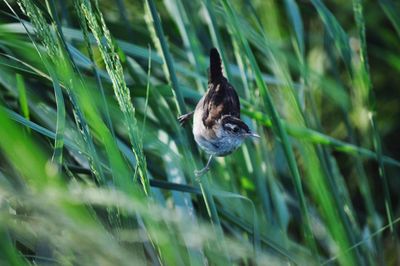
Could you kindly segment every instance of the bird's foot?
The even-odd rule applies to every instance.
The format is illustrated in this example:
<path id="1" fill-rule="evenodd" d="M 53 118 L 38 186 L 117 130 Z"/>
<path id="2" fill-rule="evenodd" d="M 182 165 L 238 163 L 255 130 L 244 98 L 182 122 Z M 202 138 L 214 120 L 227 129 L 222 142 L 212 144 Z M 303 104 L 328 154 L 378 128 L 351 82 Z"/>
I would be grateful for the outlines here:
<path id="1" fill-rule="evenodd" d="M 203 169 L 199 170 L 195 170 L 194 173 L 196 177 L 196 179 L 199 183 L 200 181 L 200 177 L 204 175 L 206 173 L 207 173 L 210 168 L 210 164 L 212 160 L 213 156 L 214 155 L 210 155 L 209 159 L 208 159 L 207 163 Z"/>
<path id="2" fill-rule="evenodd" d="M 194 173 L 198 181 L 199 181 L 199 178 L 208 172 L 210 168 L 207 166 L 202 169 L 200 170 L 195 170 Z"/>
<path id="3" fill-rule="evenodd" d="M 181 126 L 182 126 L 191 118 L 192 118 L 194 112 L 190 112 L 190 113 L 185 114 L 178 117 L 178 120 Z"/>

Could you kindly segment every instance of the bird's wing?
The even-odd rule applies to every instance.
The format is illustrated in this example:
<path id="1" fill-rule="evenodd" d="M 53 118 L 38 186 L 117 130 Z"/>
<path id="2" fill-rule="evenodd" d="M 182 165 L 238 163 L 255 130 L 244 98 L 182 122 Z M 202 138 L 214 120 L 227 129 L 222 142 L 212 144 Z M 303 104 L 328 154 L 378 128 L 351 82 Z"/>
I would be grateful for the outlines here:
<path id="1" fill-rule="evenodd" d="M 204 99 L 203 104 L 203 110 L 204 110 L 202 119 L 205 127 L 209 128 L 213 127 L 216 122 L 224 115 L 230 115 L 235 117 L 240 118 L 240 104 L 238 96 L 236 92 L 233 87 L 229 84 L 225 78 L 224 78 L 217 83 L 210 82 L 208 86 L 208 91 Z"/>

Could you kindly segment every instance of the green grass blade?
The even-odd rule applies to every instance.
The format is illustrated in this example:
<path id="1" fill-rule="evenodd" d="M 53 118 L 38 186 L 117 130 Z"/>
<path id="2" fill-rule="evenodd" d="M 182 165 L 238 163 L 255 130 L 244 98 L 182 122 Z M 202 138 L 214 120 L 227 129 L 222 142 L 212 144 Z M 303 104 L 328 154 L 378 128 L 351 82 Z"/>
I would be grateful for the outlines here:
<path id="1" fill-rule="evenodd" d="M 227 75 L 228 80 L 233 80 L 233 76 L 229 66 L 228 60 L 225 54 L 224 49 L 223 39 L 220 32 L 216 19 L 216 15 L 211 0 L 203 0 L 203 3 L 206 8 L 206 10 L 208 14 L 208 19 L 209 17 L 208 24 L 209 29 L 213 42 L 214 46 L 219 50 L 224 68 L 225 71 Z"/>
<path id="2" fill-rule="evenodd" d="M 397 6 L 394 4 L 396 3 L 391 0 L 379 0 L 379 3 L 381 7 L 388 17 L 396 31 L 400 38 L 400 10 L 397 4 Z"/>
<path id="3" fill-rule="evenodd" d="M 18 89 L 19 101 L 21 112 L 25 119 L 30 120 L 29 108 L 27 100 L 25 83 L 24 82 L 23 76 L 19 74 L 16 74 L 16 84 Z"/>
<path id="4" fill-rule="evenodd" d="M 109 109 L 104 90 L 103 84 L 101 80 L 99 71 L 94 62 L 95 62 L 93 53 L 93 49 L 91 43 L 89 39 L 89 31 L 88 26 L 81 9 L 80 9 L 77 1 L 74 2 L 75 9 L 79 18 L 79 22 L 82 29 L 84 40 L 87 46 L 87 49 L 90 61 L 88 60 L 93 72 L 94 72 L 96 79 L 96 81 L 100 90 L 102 95 L 102 99 L 104 107 L 105 116 L 107 123 L 107 124 L 113 135 L 115 135 L 112 122 L 111 119 Z"/>
<path id="5" fill-rule="evenodd" d="M 285 122 L 286 121 L 281 120 L 282 125 L 287 131 L 290 136 L 305 140 L 312 143 L 324 145 L 328 145 L 340 152 L 346 153 L 357 156 L 360 156 L 377 160 L 377 154 L 370 150 L 339 140 L 316 131 L 312 129 L 290 125 Z M 263 125 L 267 127 L 272 127 L 273 123 L 271 119 L 265 114 L 261 112 L 250 109 L 245 109 L 245 108 L 241 111 L 248 116 L 254 119 Z M 386 164 L 398 167 L 400 167 L 400 161 L 387 156 L 383 156 L 383 160 Z"/>
<path id="6" fill-rule="evenodd" d="M 394 224 L 398 224 L 400 221 L 400 217 L 397 218 L 392 221 L 392 224 L 388 224 L 380 228 L 376 231 L 370 234 L 368 238 L 366 238 L 361 241 L 360 241 L 348 249 L 349 250 L 343 251 L 346 253 L 350 252 L 357 247 L 367 243 L 371 238 L 376 237 L 382 234 L 385 230 L 390 229 L 393 225 Z M 337 260 L 340 254 L 335 255 L 337 256 L 332 257 L 326 261 L 321 264 L 322 265 L 330 265 L 332 262 Z"/>
<path id="7" fill-rule="evenodd" d="M 351 76 L 353 74 L 351 62 L 351 51 L 348 37 L 346 33 L 338 22 L 332 14 L 321 0 L 310 0 L 316 9 L 328 32 L 331 38 L 334 42 Z"/>
<path id="8" fill-rule="evenodd" d="M 52 161 L 60 168 L 62 161 L 62 154 L 64 142 L 65 114 L 65 107 L 63 95 L 57 78 L 52 66 L 47 57 L 42 54 L 36 44 L 34 44 L 37 51 L 40 57 L 49 73 L 49 74 L 52 79 L 55 96 L 57 107 L 57 125 L 53 156 L 52 157 Z M 55 64 L 61 63 L 58 56 L 60 55 L 61 51 L 55 38 L 51 34 L 48 26 L 45 20 L 41 11 L 34 5 L 29 1 L 21 1 L 20 6 L 27 15 L 32 19 L 39 36 L 42 38 L 42 42 L 47 48 L 50 54 L 54 56 Z"/>
<path id="9" fill-rule="evenodd" d="M 110 35 L 110 33 L 106 26 L 101 13 L 97 12 L 100 21 L 99 22 L 89 1 L 79 1 L 79 5 L 82 9 L 83 13 L 87 19 L 88 25 L 92 32 L 96 40 L 100 50 L 101 55 L 105 64 L 106 64 L 107 71 L 113 83 L 114 92 L 121 110 L 124 115 L 125 122 L 128 128 L 129 137 L 136 159 L 139 171 L 139 174 L 143 188 L 146 194 L 149 193 L 146 162 L 142 148 L 142 144 L 139 139 L 137 124 L 135 116 L 135 110 L 132 104 L 129 90 L 126 85 L 124 78 L 123 69 Z M 105 42 L 101 40 L 105 37 Z"/>
<path id="10" fill-rule="evenodd" d="M 233 26 L 236 30 L 236 35 L 243 47 L 252 68 L 255 74 L 257 85 L 264 100 L 268 113 L 271 117 L 275 129 L 280 139 L 281 139 L 285 154 L 293 179 L 299 200 L 304 226 L 304 233 L 308 247 L 317 255 L 317 251 L 315 241 L 311 229 L 310 219 L 301 182 L 301 179 L 299 171 L 286 131 L 282 125 L 278 114 L 274 107 L 267 87 L 262 78 L 262 75 L 254 56 L 247 41 L 244 37 L 238 24 L 236 16 L 229 2 L 225 0 L 223 2 L 224 7 L 234 26 Z"/>
<path id="11" fill-rule="evenodd" d="M 362 84 L 368 92 L 368 104 L 369 112 L 368 117 L 371 125 L 373 141 L 379 167 L 378 172 L 383 184 L 383 188 L 385 201 L 385 208 L 388 221 L 390 226 L 390 230 L 394 237 L 397 235 L 395 227 L 393 225 L 393 210 L 389 188 L 388 180 L 386 174 L 383 158 L 381 141 L 376 121 L 376 111 L 375 97 L 370 76 L 370 73 L 368 60 L 366 38 L 362 0 L 353 0 L 353 9 L 361 43 L 360 55 L 361 63 L 362 63 L 359 75 L 361 74 Z"/>
<path id="12" fill-rule="evenodd" d="M 0 262 L 5 263 L 11 265 L 30 265 L 23 259 L 22 259 L 19 253 L 16 249 L 15 246 L 6 230 L 2 228 L 1 230 L 0 228 L 0 248 L 2 251 L 0 254 Z"/>
<path id="13" fill-rule="evenodd" d="M 180 90 L 177 78 L 175 74 L 174 64 L 164 35 L 159 16 L 157 12 L 155 4 L 152 0 L 148 0 L 146 6 L 150 13 L 151 18 L 154 24 L 154 28 L 158 39 L 160 43 L 163 57 L 167 66 L 167 76 L 171 81 L 175 94 L 174 100 L 176 99 L 177 106 L 179 113 L 186 113 L 186 108 L 183 99 L 182 91 Z M 202 178 L 202 182 L 200 184 L 203 194 L 206 205 L 209 211 L 209 214 L 213 222 L 216 226 L 218 231 L 221 236 L 223 235 L 216 207 L 212 196 L 209 191 L 209 186 L 208 182 L 206 178 Z"/>
<path id="14" fill-rule="evenodd" d="M 187 56 L 190 62 L 194 67 L 197 73 L 203 73 L 205 68 L 203 56 L 201 52 L 201 48 L 196 36 L 196 32 L 191 22 L 188 17 L 185 7 L 181 0 L 176 1 L 164 0 L 165 5 L 171 14 L 171 17 L 175 20 L 180 32 L 182 40 L 183 40 Z M 198 90 L 204 92 L 207 86 L 203 79 L 195 78 L 196 83 Z"/>
<path id="15" fill-rule="evenodd" d="M 62 156 L 64 141 L 65 118 L 66 113 L 65 109 L 64 98 L 57 78 L 54 72 L 49 68 L 48 68 L 51 78 L 52 78 L 55 95 L 57 107 L 57 118 L 56 135 L 54 151 L 52 159 L 58 166 L 62 166 Z"/>
<path id="16" fill-rule="evenodd" d="M 285 3 L 286 11 L 293 27 L 296 37 L 296 41 L 299 53 L 302 59 L 303 57 L 304 59 L 305 54 L 304 33 L 303 24 L 301 16 L 298 5 L 297 4 L 294 0 L 285 0 Z"/>
<path id="17" fill-rule="evenodd" d="M 165 73 L 167 78 L 171 83 L 174 93 L 174 99 L 176 99 L 176 105 L 177 109 L 180 114 L 186 114 L 186 108 L 183 97 L 182 92 L 179 86 L 178 80 L 175 73 L 176 73 L 174 63 L 168 47 L 164 33 L 158 13 L 155 4 L 152 0 L 148 0 L 146 3 L 146 7 L 149 13 L 149 18 L 150 16 L 153 24 L 154 24 L 154 28 L 161 47 L 162 57 L 166 66 L 166 70 Z"/>
<path id="18" fill-rule="evenodd" d="M 59 45 L 58 39 L 56 38 L 57 34 L 53 35 L 52 30 L 44 18 L 43 12 L 33 3 L 28 0 L 21 0 L 21 4 L 20 6 L 28 15 L 32 21 L 34 29 L 39 37 L 42 44 L 47 50 L 53 61 L 53 66 L 57 66 L 57 70 L 65 75 L 71 72 L 71 68 L 69 60 L 61 60 L 66 59 L 65 54 Z M 93 170 L 94 175 L 101 181 L 105 180 L 99 161 L 89 130 L 77 101 L 76 97 L 73 91 L 67 87 L 67 93 L 72 104 L 77 126 L 82 134 L 82 138 L 87 145 L 89 151 L 88 158 Z M 31 35 L 27 25 L 20 19 L 11 6 L 7 5 L 21 24 L 24 30 L 28 35 L 46 68 L 50 74 L 56 75 L 48 59 L 42 55 L 39 49 Z M 76 79 L 68 80 L 68 85 L 72 87 L 76 86 Z M 52 80 L 54 86 L 54 80 Z M 54 25 L 52 25 L 54 30 Z"/>

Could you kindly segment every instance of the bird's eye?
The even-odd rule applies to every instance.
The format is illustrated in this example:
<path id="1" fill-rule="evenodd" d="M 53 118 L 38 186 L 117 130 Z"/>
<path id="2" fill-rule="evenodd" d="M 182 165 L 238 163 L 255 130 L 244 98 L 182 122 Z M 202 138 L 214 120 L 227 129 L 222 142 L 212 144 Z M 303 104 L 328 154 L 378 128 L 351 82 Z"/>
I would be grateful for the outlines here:
<path id="1" fill-rule="evenodd" d="M 236 125 L 233 129 L 233 132 L 237 133 L 238 131 L 239 133 L 239 129 Z"/>

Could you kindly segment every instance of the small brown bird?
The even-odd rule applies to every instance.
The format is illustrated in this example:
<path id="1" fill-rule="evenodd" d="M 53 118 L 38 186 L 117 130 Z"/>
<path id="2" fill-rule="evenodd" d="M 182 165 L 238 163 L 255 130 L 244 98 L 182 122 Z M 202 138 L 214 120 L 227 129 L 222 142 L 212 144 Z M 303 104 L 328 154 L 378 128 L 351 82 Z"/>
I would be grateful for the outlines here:
<path id="1" fill-rule="evenodd" d="M 247 137 L 258 137 L 260 136 L 250 131 L 249 127 L 240 119 L 240 104 L 238 96 L 234 88 L 223 75 L 220 56 L 216 48 L 210 49 L 210 65 L 209 72 L 208 89 L 205 95 L 199 101 L 194 112 L 182 115 L 178 119 L 182 126 L 190 117 L 194 117 L 193 126 L 193 134 L 196 142 L 206 153 L 210 154 L 207 164 L 203 169 L 194 171 L 196 176 L 201 176 L 209 170 L 209 166 L 213 156 L 225 156 L 231 153 L 237 149 Z"/>

